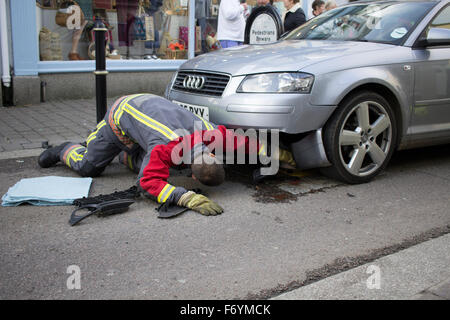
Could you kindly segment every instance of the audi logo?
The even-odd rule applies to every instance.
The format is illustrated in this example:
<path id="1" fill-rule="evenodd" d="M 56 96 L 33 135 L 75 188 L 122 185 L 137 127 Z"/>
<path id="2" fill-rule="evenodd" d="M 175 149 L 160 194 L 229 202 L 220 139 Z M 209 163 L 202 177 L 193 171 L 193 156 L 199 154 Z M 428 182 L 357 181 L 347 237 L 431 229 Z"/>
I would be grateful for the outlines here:
<path id="1" fill-rule="evenodd" d="M 206 78 L 202 76 L 199 76 L 189 75 L 185 77 L 183 83 L 183 87 L 189 89 L 194 89 L 198 90 L 202 89 L 206 81 Z"/>

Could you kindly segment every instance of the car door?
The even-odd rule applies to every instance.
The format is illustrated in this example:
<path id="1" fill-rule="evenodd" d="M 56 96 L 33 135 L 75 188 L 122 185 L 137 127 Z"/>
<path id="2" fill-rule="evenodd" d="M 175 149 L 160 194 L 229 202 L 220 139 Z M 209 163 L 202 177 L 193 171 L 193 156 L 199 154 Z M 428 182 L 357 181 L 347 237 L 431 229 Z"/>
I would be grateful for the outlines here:
<path id="1" fill-rule="evenodd" d="M 415 77 L 414 92 L 414 102 L 411 132 L 416 139 L 424 138 L 429 139 L 429 143 L 437 142 L 435 139 L 445 138 L 450 136 L 450 46 L 437 46 L 417 49 L 415 53 L 417 60 L 414 70 Z M 426 33 L 430 28 L 443 28 L 450 29 L 450 5 L 448 5 L 436 15 L 430 24 L 426 29 Z"/>

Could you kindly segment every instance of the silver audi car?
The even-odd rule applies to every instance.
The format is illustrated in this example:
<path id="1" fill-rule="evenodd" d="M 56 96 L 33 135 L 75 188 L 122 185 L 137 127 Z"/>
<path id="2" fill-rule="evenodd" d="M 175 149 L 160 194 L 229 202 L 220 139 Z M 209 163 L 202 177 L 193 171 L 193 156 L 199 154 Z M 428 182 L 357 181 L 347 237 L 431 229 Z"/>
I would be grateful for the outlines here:
<path id="1" fill-rule="evenodd" d="M 369 181 L 385 168 L 395 150 L 450 142 L 450 1 L 387 1 L 355 2 L 324 13 L 287 34 L 276 43 L 263 45 L 247 45 L 224 49 L 199 56 L 184 63 L 175 74 L 166 91 L 167 98 L 211 121 L 232 128 L 278 129 L 283 144 L 292 151 L 298 168 L 320 168 L 326 175 L 351 183 L 361 183 Z"/>

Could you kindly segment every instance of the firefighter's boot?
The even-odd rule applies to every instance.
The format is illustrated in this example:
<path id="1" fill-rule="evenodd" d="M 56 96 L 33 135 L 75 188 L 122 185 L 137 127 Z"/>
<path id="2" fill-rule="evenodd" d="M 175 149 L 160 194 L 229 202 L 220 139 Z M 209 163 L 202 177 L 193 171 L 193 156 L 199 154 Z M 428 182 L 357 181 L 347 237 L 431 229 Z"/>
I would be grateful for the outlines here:
<path id="1" fill-rule="evenodd" d="M 60 153 L 69 142 L 67 142 L 58 146 L 49 148 L 40 154 L 38 161 L 39 166 L 43 168 L 48 168 L 56 164 L 60 161 Z"/>

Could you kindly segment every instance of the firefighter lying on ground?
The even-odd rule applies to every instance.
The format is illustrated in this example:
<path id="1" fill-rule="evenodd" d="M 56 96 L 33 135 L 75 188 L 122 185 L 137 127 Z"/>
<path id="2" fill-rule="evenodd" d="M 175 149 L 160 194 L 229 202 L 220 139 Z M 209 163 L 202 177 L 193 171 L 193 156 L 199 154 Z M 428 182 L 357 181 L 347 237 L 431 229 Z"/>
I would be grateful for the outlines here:
<path id="1" fill-rule="evenodd" d="M 223 165 L 217 161 L 207 147 L 208 142 L 203 141 L 202 137 L 207 132 L 221 134 L 213 136 L 223 137 L 223 144 L 226 150 L 226 137 L 229 130 L 223 126 L 218 126 L 161 97 L 149 94 L 137 94 L 123 97 L 117 100 L 107 112 L 104 118 L 86 140 L 86 146 L 76 143 L 67 142 L 55 147 L 47 149 L 39 156 L 38 163 L 43 168 L 47 168 L 61 161 L 82 176 L 87 177 L 95 177 L 101 174 L 109 163 L 118 155 L 130 168 L 139 170 L 137 185 L 142 193 L 160 203 L 174 204 L 191 209 L 205 215 L 214 215 L 222 213 L 223 209 L 216 203 L 204 196 L 180 187 L 173 186 L 167 182 L 169 175 L 169 168 L 175 165 L 172 156 L 174 148 L 178 148 L 182 144 L 190 143 L 190 155 L 192 174 L 193 178 L 208 186 L 216 186 L 224 182 L 225 174 Z M 295 165 L 290 152 L 280 152 L 280 159 Z M 249 140 L 247 136 L 241 143 L 245 143 L 246 152 L 248 152 Z M 234 139 L 233 147 L 235 151 L 240 145 L 238 140 Z M 258 152 L 265 152 L 264 145 L 258 143 Z M 182 157 L 183 147 L 176 151 Z M 187 134 L 179 135 L 180 128 Z"/>

